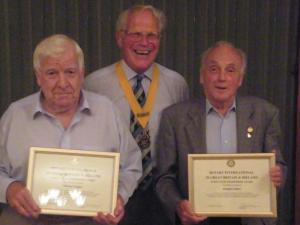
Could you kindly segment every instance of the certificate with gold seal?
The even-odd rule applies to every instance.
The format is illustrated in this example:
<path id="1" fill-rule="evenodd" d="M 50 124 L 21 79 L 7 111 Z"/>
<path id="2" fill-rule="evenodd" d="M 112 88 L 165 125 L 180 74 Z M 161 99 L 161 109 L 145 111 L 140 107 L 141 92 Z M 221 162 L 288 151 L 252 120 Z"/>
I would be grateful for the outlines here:
<path id="1" fill-rule="evenodd" d="M 270 168 L 275 165 L 275 154 L 271 153 L 256 153 L 254 154 L 188 154 L 188 161 L 189 193 L 189 199 L 195 212 L 207 216 L 220 216 L 262 217 L 277 217 L 276 189 L 270 178 Z"/>
<path id="2" fill-rule="evenodd" d="M 63 149 L 47 148 L 31 147 L 28 166 L 27 187 L 30 191 L 34 199 L 41 208 L 41 213 L 48 214 L 82 216 L 95 216 L 97 212 L 112 213 L 116 205 L 119 170 L 119 153 L 91 151 Z"/>

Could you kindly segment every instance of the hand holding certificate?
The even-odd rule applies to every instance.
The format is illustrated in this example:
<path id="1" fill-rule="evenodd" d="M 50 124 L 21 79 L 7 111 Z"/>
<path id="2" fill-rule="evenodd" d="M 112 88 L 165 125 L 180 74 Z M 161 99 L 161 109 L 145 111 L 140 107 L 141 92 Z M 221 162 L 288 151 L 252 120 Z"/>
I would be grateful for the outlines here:
<path id="1" fill-rule="evenodd" d="M 117 194 L 119 163 L 119 153 L 113 153 L 89 151 L 70 150 L 43 148 L 37 148 L 33 147 L 30 152 L 30 156 L 28 170 L 27 186 L 35 200 L 41 208 L 42 213 L 51 214 L 67 215 L 90 216 L 95 216 L 97 212 L 112 213 L 116 206 Z"/>
<path id="2" fill-rule="evenodd" d="M 188 159 L 189 161 L 189 194 L 191 202 L 195 212 L 202 215 L 215 216 L 245 216 L 253 217 L 258 216 L 273 217 L 277 217 L 276 200 L 276 190 L 270 179 L 270 168 L 275 165 L 275 155 L 272 153 L 262 153 L 259 154 L 190 154 Z"/>

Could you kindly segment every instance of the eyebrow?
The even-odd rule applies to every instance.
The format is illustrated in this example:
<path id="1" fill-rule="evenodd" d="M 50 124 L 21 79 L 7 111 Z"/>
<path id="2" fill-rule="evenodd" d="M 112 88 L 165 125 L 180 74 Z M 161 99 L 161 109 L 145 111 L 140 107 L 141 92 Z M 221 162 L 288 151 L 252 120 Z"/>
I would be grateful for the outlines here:
<path id="1" fill-rule="evenodd" d="M 232 63 L 231 63 L 226 66 L 231 66 L 238 67 L 236 64 Z"/>
<path id="2" fill-rule="evenodd" d="M 206 60 L 206 63 L 209 64 L 218 64 L 218 62 L 214 60 Z"/>
<path id="3" fill-rule="evenodd" d="M 217 61 L 213 60 L 209 60 L 209 62 L 208 60 L 206 64 L 208 65 L 212 65 L 216 64 L 219 65 L 219 63 Z M 225 67 L 230 66 L 238 67 L 238 65 L 234 63 L 230 63 L 226 65 L 227 66 Z"/>

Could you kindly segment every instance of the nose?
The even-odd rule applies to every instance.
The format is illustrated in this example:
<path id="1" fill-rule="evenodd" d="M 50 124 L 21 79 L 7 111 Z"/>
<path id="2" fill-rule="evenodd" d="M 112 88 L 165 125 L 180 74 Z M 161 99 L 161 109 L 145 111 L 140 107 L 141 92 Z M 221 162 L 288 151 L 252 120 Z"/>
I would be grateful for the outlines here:
<path id="1" fill-rule="evenodd" d="M 218 75 L 218 80 L 223 81 L 226 79 L 226 72 L 224 71 L 220 71 Z"/>
<path id="2" fill-rule="evenodd" d="M 58 85 L 59 87 L 64 88 L 67 86 L 68 82 L 66 76 L 62 73 L 59 74 Z"/>
<path id="3" fill-rule="evenodd" d="M 143 44 L 147 44 L 148 42 L 148 38 L 147 34 L 143 34 L 142 36 L 141 34 L 141 38 L 140 42 Z"/>

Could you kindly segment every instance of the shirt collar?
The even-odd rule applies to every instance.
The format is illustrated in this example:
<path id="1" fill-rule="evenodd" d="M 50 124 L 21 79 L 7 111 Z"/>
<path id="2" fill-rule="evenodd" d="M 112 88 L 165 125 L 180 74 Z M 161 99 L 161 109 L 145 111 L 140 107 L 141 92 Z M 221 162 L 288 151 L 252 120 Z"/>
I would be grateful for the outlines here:
<path id="1" fill-rule="evenodd" d="M 123 59 L 121 61 L 122 68 L 123 68 L 126 75 L 128 79 L 129 80 L 134 79 L 134 78 L 137 74 L 136 72 L 129 67 Z M 149 80 L 152 80 L 153 64 L 143 73 Z"/>
<path id="2" fill-rule="evenodd" d="M 206 112 L 207 116 L 210 112 L 214 111 L 217 112 L 216 108 L 212 105 L 208 99 L 206 97 Z M 232 111 L 235 112 L 236 110 L 236 101 L 235 99 L 232 105 L 229 109 L 228 112 Z"/>
<path id="3" fill-rule="evenodd" d="M 40 90 L 37 95 L 36 104 L 33 110 L 32 115 L 33 119 L 35 119 L 38 115 L 42 114 L 50 116 L 53 116 L 43 108 L 42 103 L 42 98 L 43 98 L 41 90 Z M 86 97 L 87 93 L 85 92 L 87 91 L 81 90 L 81 95 L 78 110 L 77 108 L 77 112 L 84 112 L 91 113 L 91 109 Z"/>

